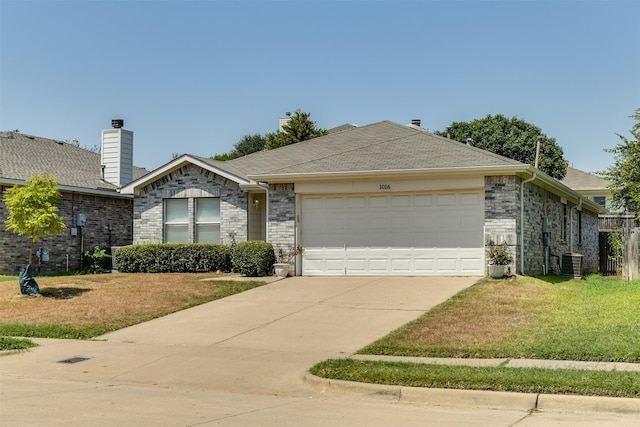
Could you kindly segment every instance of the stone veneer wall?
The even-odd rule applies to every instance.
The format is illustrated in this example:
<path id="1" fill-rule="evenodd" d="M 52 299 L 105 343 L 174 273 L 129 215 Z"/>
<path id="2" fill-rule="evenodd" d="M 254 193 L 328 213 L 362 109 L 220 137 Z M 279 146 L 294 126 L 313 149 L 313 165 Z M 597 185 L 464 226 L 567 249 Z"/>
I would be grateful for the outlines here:
<path id="1" fill-rule="evenodd" d="M 247 240 L 247 193 L 240 189 L 239 185 L 235 182 L 194 165 L 188 165 L 163 177 L 141 189 L 141 194 L 136 197 L 134 205 L 134 233 L 133 240 L 135 244 L 163 243 L 163 200 L 169 198 L 186 198 L 191 199 L 189 205 L 189 217 L 194 218 L 193 212 L 194 206 L 193 199 L 203 197 L 220 197 L 220 231 L 221 243 L 231 245 L 232 241 L 239 242 Z M 193 222 L 188 229 L 192 240 L 194 235 Z"/>
<path id="2" fill-rule="evenodd" d="M 68 256 L 68 269 L 72 270 L 80 268 L 81 250 L 90 250 L 96 245 L 104 248 L 131 244 L 133 236 L 133 202 L 132 198 L 112 197 L 65 192 L 61 192 L 61 198 L 59 204 L 59 215 L 64 216 L 67 229 L 63 235 L 47 238 L 35 244 L 32 269 L 34 273 L 45 274 L 67 271 L 67 254 Z M 5 221 L 9 215 L 4 203 L 0 197 L 0 274 L 15 275 L 28 263 L 31 240 L 6 230 Z M 49 252 L 49 262 L 39 263 L 35 253 L 38 248 L 47 248 Z M 86 217 L 86 234 L 82 236 L 76 222 L 78 213 L 84 213 Z M 71 228 L 77 228 L 77 236 L 71 236 Z M 0 194 L 3 194 L 6 187 L 0 187 Z M 109 224 L 113 224 L 111 233 L 108 228 Z"/>
<path id="3" fill-rule="evenodd" d="M 585 210 L 579 211 L 574 204 L 567 202 L 568 214 L 566 225 L 566 239 L 562 239 L 562 223 L 564 219 L 564 204 L 560 197 L 531 183 L 525 184 L 524 197 L 524 224 L 520 224 L 520 185 L 523 179 L 513 176 L 485 177 L 485 239 L 493 238 L 498 244 L 504 239 L 509 243 L 514 259 L 513 267 L 520 273 L 520 243 L 519 232 L 523 233 L 525 250 L 524 255 L 525 274 L 542 274 L 545 261 L 543 234 L 544 218 L 547 218 L 547 229 L 550 234 L 549 266 L 552 272 L 560 273 L 562 254 L 570 252 L 573 241 L 573 251 L 583 254 L 583 272 L 597 272 L 599 258 L 598 225 L 597 214 Z M 582 230 L 581 235 L 579 228 L 580 221 Z"/>
<path id="4" fill-rule="evenodd" d="M 283 248 L 288 248 L 296 244 L 295 237 L 296 233 L 295 226 L 296 199 L 293 184 L 273 184 L 269 185 L 268 198 L 268 231 L 267 240 L 273 244 L 276 249 L 279 245 Z"/>

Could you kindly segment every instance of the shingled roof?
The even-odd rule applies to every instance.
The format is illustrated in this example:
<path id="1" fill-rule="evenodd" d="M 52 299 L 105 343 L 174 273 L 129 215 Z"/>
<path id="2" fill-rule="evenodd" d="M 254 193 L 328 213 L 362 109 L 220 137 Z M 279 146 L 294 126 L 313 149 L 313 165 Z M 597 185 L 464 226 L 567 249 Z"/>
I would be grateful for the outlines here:
<path id="1" fill-rule="evenodd" d="M 567 167 L 566 175 L 562 181 L 563 184 L 577 191 L 598 191 L 609 192 L 608 188 L 611 184 L 611 182 L 598 176 L 572 167 Z"/>
<path id="2" fill-rule="evenodd" d="M 336 173 L 372 171 L 394 171 L 494 167 L 504 167 L 522 165 L 522 163 L 496 154 L 432 134 L 421 128 L 400 125 L 389 121 L 383 121 L 360 127 L 355 127 L 306 141 L 273 150 L 263 151 L 225 162 L 249 176 L 301 174 Z"/>
<path id="3" fill-rule="evenodd" d="M 10 183 L 24 181 L 32 175 L 46 173 L 53 176 L 61 186 L 76 187 L 83 188 L 89 191 L 94 190 L 108 191 L 112 190 L 115 194 L 117 186 L 101 180 L 101 157 L 99 153 L 92 152 L 72 144 L 51 139 L 27 135 L 16 132 L 0 132 L 0 182 Z M 145 169 L 134 166 L 134 178 L 138 178 L 149 172 Z"/>

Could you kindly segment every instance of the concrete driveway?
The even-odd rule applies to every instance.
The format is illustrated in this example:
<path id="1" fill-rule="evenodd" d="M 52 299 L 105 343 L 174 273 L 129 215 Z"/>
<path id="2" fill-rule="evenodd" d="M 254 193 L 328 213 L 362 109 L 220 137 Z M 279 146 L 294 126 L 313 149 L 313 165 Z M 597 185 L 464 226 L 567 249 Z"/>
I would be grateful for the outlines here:
<path id="1" fill-rule="evenodd" d="M 33 416 L 35 410 L 23 396 L 30 393 L 28 389 L 39 382 L 37 396 L 46 393 L 48 383 L 53 388 L 45 400 L 54 403 L 59 396 L 54 390 L 90 384 L 92 389 L 125 385 L 169 389 L 283 396 L 309 396 L 309 386 L 302 383 L 301 376 L 311 365 L 328 358 L 348 356 L 365 345 L 413 319 L 475 282 L 478 278 L 376 278 L 372 277 L 350 278 L 294 277 L 272 283 L 249 291 L 112 333 L 93 341 L 53 340 L 36 340 L 43 345 L 29 352 L 0 357 L 1 392 L 3 420 L 13 419 L 20 424 L 20 408 Z M 86 388 L 80 387 L 83 397 L 76 396 L 72 399 L 79 402 L 90 397 Z M 88 359 L 77 363 L 59 363 L 77 357 Z M 8 407 L 15 408 L 10 414 L 3 414 Z"/>
<path id="2" fill-rule="evenodd" d="M 274 282 L 265 286 L 106 335 L 95 341 L 35 340 L 43 345 L 31 351 L 0 356 L 0 418 L 3 426 L 129 426 L 262 425 L 349 426 L 426 425 L 452 425 L 497 426 L 560 425 L 565 414 L 536 414 L 532 420 L 529 406 L 519 405 L 520 397 L 512 393 L 501 400 L 514 403 L 512 407 L 504 408 L 468 406 L 474 394 L 455 395 L 452 408 L 430 404 L 406 404 L 387 398 L 363 398 L 361 392 L 327 396 L 323 390 L 305 383 L 301 377 L 311 365 L 328 358 L 348 356 L 365 345 L 419 316 L 427 310 L 476 282 L 477 278 L 341 278 L 297 277 Z M 635 424 L 635 415 L 611 414 L 599 417 L 569 414 L 565 419 L 569 425 L 587 420 L 598 421 L 599 426 Z"/>

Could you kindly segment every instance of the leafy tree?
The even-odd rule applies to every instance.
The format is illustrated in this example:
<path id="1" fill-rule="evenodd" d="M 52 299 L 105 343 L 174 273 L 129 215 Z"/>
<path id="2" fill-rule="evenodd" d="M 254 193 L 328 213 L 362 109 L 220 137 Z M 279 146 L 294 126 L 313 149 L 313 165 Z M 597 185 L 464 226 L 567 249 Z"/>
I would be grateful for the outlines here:
<path id="1" fill-rule="evenodd" d="M 253 135 L 248 134 L 242 137 L 242 139 L 235 144 L 233 149 L 227 153 L 213 155 L 212 159 L 224 161 L 230 160 L 250 154 L 256 152 L 261 151 L 265 148 L 266 138 L 257 133 Z"/>
<path id="2" fill-rule="evenodd" d="M 326 129 L 318 128 L 315 122 L 310 119 L 310 113 L 306 113 L 298 109 L 290 119 L 287 124 L 283 125 L 282 129 L 274 133 L 268 133 L 266 136 L 266 144 L 265 148 L 269 150 L 308 140 L 325 135 L 329 132 Z"/>
<path id="3" fill-rule="evenodd" d="M 622 135 L 617 134 L 622 142 L 615 147 L 604 151 L 614 153 L 614 163 L 606 171 L 601 173 L 605 178 L 611 181 L 612 185 L 610 186 L 613 198 L 613 203 L 616 207 L 620 207 L 624 208 L 628 211 L 637 213 L 640 220 L 640 108 L 630 117 L 637 121 L 630 131 L 633 138 L 628 138 Z"/>
<path id="4" fill-rule="evenodd" d="M 66 228 L 63 218 L 58 215 L 58 204 L 60 195 L 55 178 L 46 174 L 42 176 L 37 174 L 27 179 L 27 186 L 15 185 L 6 191 L 3 200 L 9 212 L 9 218 L 5 221 L 6 229 L 27 237 L 31 240 L 29 263 L 33 262 L 33 247 L 35 243 L 46 237 L 62 234 Z"/>
<path id="5" fill-rule="evenodd" d="M 563 156 L 563 150 L 556 142 L 554 138 L 550 138 L 541 132 L 540 128 L 516 117 L 508 118 L 500 114 L 494 116 L 488 115 L 484 118 L 474 120 L 470 122 L 454 122 L 448 129 L 452 139 L 466 143 L 470 139 L 473 146 L 525 163 L 534 165 L 538 138 L 540 136 L 541 146 L 539 161 L 539 169 L 551 176 L 560 180 L 566 175 L 567 161 Z M 447 136 L 447 131 L 436 131 L 436 135 Z"/>

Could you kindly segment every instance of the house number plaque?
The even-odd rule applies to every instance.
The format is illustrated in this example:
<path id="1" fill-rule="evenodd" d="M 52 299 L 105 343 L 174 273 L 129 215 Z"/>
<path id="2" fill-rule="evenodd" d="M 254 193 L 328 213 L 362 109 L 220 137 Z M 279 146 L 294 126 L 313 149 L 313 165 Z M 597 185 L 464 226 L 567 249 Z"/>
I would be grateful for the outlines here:
<path id="1" fill-rule="evenodd" d="M 391 188 L 390 184 L 380 184 L 379 187 L 380 190 L 390 190 Z"/>

